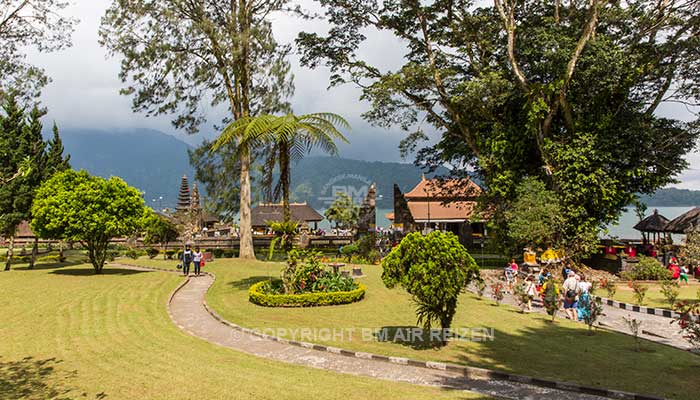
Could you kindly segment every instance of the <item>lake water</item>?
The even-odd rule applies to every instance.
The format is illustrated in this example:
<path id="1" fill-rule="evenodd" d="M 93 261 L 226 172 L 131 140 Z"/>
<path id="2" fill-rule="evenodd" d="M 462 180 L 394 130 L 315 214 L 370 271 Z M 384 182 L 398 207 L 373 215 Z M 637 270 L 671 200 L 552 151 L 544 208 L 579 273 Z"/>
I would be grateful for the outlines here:
<path id="1" fill-rule="evenodd" d="M 623 239 L 641 239 L 641 233 L 632 228 L 638 221 L 633 208 L 630 208 L 621 215 L 618 224 L 607 226 L 607 232 L 601 232 L 601 237 L 605 238 L 610 237 L 615 237 Z M 670 220 L 671 220 L 693 208 L 694 207 L 649 207 L 646 214 L 650 216 L 654 209 L 658 209 L 659 213 Z M 394 211 L 391 209 L 376 209 L 377 222 L 377 226 L 387 228 L 392 224 L 384 215 Z M 318 226 L 327 230 L 331 228 L 328 221 L 324 219 Z M 319 212 L 323 215 L 323 210 Z"/>

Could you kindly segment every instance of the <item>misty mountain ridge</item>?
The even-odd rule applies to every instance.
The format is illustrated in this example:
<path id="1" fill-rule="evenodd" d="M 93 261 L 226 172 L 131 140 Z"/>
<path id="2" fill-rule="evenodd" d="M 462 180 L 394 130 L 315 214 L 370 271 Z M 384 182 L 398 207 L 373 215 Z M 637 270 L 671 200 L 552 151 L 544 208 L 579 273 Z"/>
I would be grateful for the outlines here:
<path id="1" fill-rule="evenodd" d="M 187 151 L 193 147 L 176 137 L 153 129 L 65 129 L 59 130 L 67 154 L 71 155 L 71 164 L 74 169 L 84 169 L 92 174 L 105 177 L 118 176 L 143 192 L 147 204 L 154 207 L 175 207 L 181 176 L 186 175 L 191 179 L 195 173 L 190 165 Z M 393 208 L 393 184 L 397 183 L 403 192 L 410 190 L 420 181 L 423 171 L 414 165 L 406 163 L 356 160 L 344 158 L 312 155 L 292 164 L 291 201 L 306 201 L 319 210 L 328 207 L 337 192 L 345 192 L 352 196 L 355 202 L 360 203 L 371 182 L 377 185 L 377 208 Z M 652 196 L 642 196 L 641 200 L 649 206 L 700 206 L 700 191 L 666 188 L 658 191 Z M 425 176 L 445 175 L 449 171 L 444 168 Z M 262 195 L 254 189 L 254 201 L 262 201 Z M 50 138 L 50 131 L 45 135 Z"/>

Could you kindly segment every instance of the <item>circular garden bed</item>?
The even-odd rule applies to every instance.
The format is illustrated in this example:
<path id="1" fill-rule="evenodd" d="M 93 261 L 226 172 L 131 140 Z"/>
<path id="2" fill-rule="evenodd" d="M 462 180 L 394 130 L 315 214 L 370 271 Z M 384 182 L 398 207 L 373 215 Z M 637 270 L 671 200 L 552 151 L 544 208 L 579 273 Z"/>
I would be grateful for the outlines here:
<path id="1" fill-rule="evenodd" d="M 364 297 L 366 290 L 365 286 L 358 283 L 355 289 L 348 291 L 307 292 L 295 294 L 283 294 L 278 291 L 281 286 L 281 281 L 277 280 L 269 281 L 267 280 L 256 283 L 249 288 L 249 301 L 260 306 L 273 307 L 303 307 L 324 306 L 346 304 L 357 302 Z"/>

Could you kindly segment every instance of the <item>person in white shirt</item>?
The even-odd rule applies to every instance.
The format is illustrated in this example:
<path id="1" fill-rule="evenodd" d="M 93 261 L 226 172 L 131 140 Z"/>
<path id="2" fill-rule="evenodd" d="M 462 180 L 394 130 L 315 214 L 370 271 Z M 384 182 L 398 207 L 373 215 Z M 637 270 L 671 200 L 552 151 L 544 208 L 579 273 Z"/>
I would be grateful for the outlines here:
<path id="1" fill-rule="evenodd" d="M 577 321 L 576 303 L 576 299 L 578 294 L 578 282 L 576 279 L 576 274 L 571 270 L 567 275 L 567 279 L 563 282 L 564 306 L 564 310 L 567 316 L 572 320 Z"/>
<path id="2" fill-rule="evenodd" d="M 195 251 L 193 253 L 193 259 L 195 277 L 200 275 L 201 266 L 201 262 L 203 258 L 203 255 L 199 247 L 195 247 Z"/>

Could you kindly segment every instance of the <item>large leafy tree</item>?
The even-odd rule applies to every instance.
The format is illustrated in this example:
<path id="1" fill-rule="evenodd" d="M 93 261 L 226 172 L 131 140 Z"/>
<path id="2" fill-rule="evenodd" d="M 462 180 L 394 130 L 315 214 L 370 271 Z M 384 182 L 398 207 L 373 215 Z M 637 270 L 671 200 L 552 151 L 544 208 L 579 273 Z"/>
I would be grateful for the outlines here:
<path id="1" fill-rule="evenodd" d="M 331 26 L 327 34 L 301 33 L 297 41 L 302 50 L 302 62 L 309 67 L 327 66 L 333 71 L 331 84 L 351 82 L 363 88 L 362 97 L 373 105 L 364 117 L 381 126 L 399 125 L 411 131 L 402 149 L 411 149 L 426 137 L 419 128 L 424 121 L 443 133 L 439 144 L 418 151 L 417 163 L 429 167 L 451 165 L 456 173 L 478 174 L 487 188 L 485 194 L 497 224 L 505 225 L 504 213 L 514 198 L 518 181 L 527 176 L 538 177 L 557 195 L 565 221 L 564 239 L 576 249 L 594 235 L 601 225 L 615 220 L 636 193 L 649 193 L 674 181 L 674 177 L 687 166 L 682 156 L 693 149 L 699 134 L 698 121 L 684 122 L 658 116 L 657 109 L 664 102 L 674 101 L 694 105 L 700 100 L 700 15 L 696 1 L 688 0 L 610 2 L 601 0 L 544 1 L 526 0 L 497 0 L 490 6 L 470 1 L 362 1 L 320 0 Z M 392 34 L 405 46 L 403 64 L 392 70 L 373 65 L 358 51 L 372 30 Z"/>
<path id="2" fill-rule="evenodd" d="M 459 295 L 467 284 L 479 277 L 479 267 L 455 235 L 449 232 L 434 231 L 424 236 L 418 232 L 409 233 L 382 261 L 382 280 L 389 289 L 400 286 L 410 294 L 417 306 L 418 323 L 429 331 L 436 321 L 444 330 L 450 327 L 455 314 Z"/>
<path id="3" fill-rule="evenodd" d="M 48 83 L 49 79 L 42 69 L 27 62 L 24 52 L 27 48 L 34 48 L 44 52 L 56 51 L 69 46 L 72 32 L 77 20 L 60 14 L 68 5 L 68 1 L 54 0 L 0 0 L 0 94 L 16 91 L 22 95 L 22 100 L 30 100 L 39 96 L 42 87 Z"/>
<path id="4" fill-rule="evenodd" d="M 115 0 L 104 16 L 100 32 L 101 42 L 111 53 L 123 56 L 120 76 L 126 85 L 121 93 L 133 96 L 133 109 L 150 115 L 175 114 L 174 125 L 194 134 L 205 120 L 204 111 L 208 108 L 223 105 L 228 111 L 225 123 L 263 113 L 277 112 L 288 108 L 285 98 L 293 91 L 286 57 L 290 46 L 279 46 L 272 35 L 269 14 L 287 8 L 287 0 L 241 0 L 226 2 L 215 0 L 192 1 L 178 0 L 145 0 L 129 1 Z M 251 189 L 250 181 L 251 149 L 241 143 L 234 143 L 238 148 L 236 152 L 240 189 L 241 258 L 254 258 L 250 213 Z"/>
<path id="5" fill-rule="evenodd" d="M 5 270 L 11 269 L 15 233 L 19 224 L 23 221 L 31 219 L 31 205 L 38 187 L 55 172 L 68 168 L 67 160 L 62 157 L 63 148 L 55 146 L 53 141 L 48 143 L 43 140 L 41 119 L 46 113 L 35 105 L 28 113 L 19 103 L 19 96 L 12 94 L 4 97 L 3 110 L 0 114 L 0 143 L 3 149 L 0 158 L 0 169 L 4 177 L 10 175 L 15 178 L 0 186 L 0 233 L 5 237 L 10 239 L 6 261 Z M 29 268 L 33 267 L 38 251 L 38 240 L 35 238 Z M 54 141 L 60 141 L 57 128 L 54 126 Z M 23 174 L 17 175 L 17 171 L 23 171 Z"/>
<path id="6" fill-rule="evenodd" d="M 67 170 L 56 174 L 38 189 L 32 209 L 33 218 L 31 225 L 34 233 L 44 238 L 80 242 L 87 250 L 90 261 L 96 273 L 101 273 L 105 262 L 108 244 L 112 238 L 133 235 L 141 226 L 145 209 L 144 202 L 139 191 L 129 186 L 120 178 L 112 177 L 108 180 L 90 175 L 84 171 Z"/>

